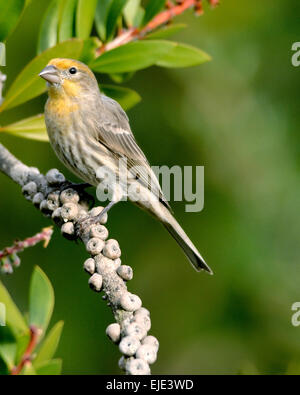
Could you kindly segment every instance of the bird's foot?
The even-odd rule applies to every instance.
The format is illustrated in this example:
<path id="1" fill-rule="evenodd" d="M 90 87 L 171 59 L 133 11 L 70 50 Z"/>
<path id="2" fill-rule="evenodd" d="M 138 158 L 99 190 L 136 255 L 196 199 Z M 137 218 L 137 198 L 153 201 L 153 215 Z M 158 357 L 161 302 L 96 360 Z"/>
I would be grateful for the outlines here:
<path id="1" fill-rule="evenodd" d="M 88 215 L 78 220 L 76 225 L 77 233 L 80 234 L 84 233 L 86 229 L 87 229 L 92 225 L 96 224 L 100 224 L 102 225 L 106 223 L 108 218 L 106 208 L 100 207 L 96 207 L 92 209 Z"/>
<path id="2" fill-rule="evenodd" d="M 77 232 L 82 233 L 80 232 L 84 232 L 85 229 L 91 225 L 96 224 L 106 224 L 108 217 L 107 212 L 118 202 L 112 201 L 105 208 L 101 207 L 96 207 L 90 211 L 89 216 L 85 217 L 84 217 L 77 222 Z"/>

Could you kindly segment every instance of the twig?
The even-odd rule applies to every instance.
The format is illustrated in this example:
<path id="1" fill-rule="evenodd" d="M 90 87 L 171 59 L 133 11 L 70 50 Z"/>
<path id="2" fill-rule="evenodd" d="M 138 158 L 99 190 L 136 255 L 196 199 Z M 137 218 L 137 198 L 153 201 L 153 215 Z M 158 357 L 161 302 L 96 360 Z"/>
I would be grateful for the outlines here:
<path id="1" fill-rule="evenodd" d="M 183 0 L 177 2 L 177 4 L 170 2 L 171 1 L 166 2 L 167 9 L 161 12 L 154 17 L 144 28 L 140 29 L 132 27 L 124 31 L 120 34 L 113 40 L 97 49 L 96 55 L 99 56 L 105 52 L 109 51 L 115 48 L 128 43 L 134 40 L 138 40 L 144 38 L 146 34 L 147 34 L 161 26 L 168 23 L 173 20 L 173 18 L 185 12 L 187 9 L 194 8 L 197 14 L 202 14 L 202 0 Z M 219 0 L 208 0 L 210 4 L 214 7 L 219 4 Z"/>
<path id="2" fill-rule="evenodd" d="M 18 254 L 28 247 L 32 247 L 39 243 L 39 242 L 44 241 L 44 247 L 47 247 L 50 241 L 51 237 L 53 233 L 53 226 L 42 229 L 42 232 L 39 233 L 22 241 L 15 241 L 12 247 L 6 247 L 2 250 L 0 250 L 0 267 L 2 271 L 8 274 L 13 272 L 12 265 L 18 267 L 20 264 L 20 260 L 17 254 Z"/>
<path id="3" fill-rule="evenodd" d="M 30 337 L 28 345 L 18 365 L 12 368 L 11 373 L 11 375 L 16 375 L 20 374 L 22 370 L 25 366 L 27 363 L 31 363 L 32 357 L 32 355 L 38 343 L 41 331 L 37 328 L 35 326 L 31 326 L 30 329 Z"/>
<path id="4" fill-rule="evenodd" d="M 84 270 L 90 274 L 89 285 L 96 292 L 104 291 L 103 299 L 107 301 L 114 315 L 116 322 L 108 326 L 106 333 L 111 340 L 119 346 L 119 350 L 123 355 L 118 365 L 128 374 L 150 374 L 149 364 L 155 362 L 159 345 L 156 338 L 148 335 L 151 325 L 150 315 L 149 311 L 142 307 L 141 299 L 137 296 L 128 292 L 126 283 L 132 279 L 133 273 L 131 267 L 121 264 L 121 252 L 118 242 L 113 239 L 108 239 L 108 230 L 104 225 L 107 220 L 107 214 L 101 218 L 100 223 L 94 223 L 95 216 L 99 215 L 104 207 L 96 207 L 89 211 L 89 196 L 84 192 L 79 193 L 72 188 L 66 189 L 61 188 L 68 182 L 58 170 L 52 169 L 45 175 L 41 174 L 36 168 L 31 168 L 25 165 L 13 156 L 4 146 L 0 144 L 0 170 L 21 186 L 26 199 L 32 202 L 42 213 L 51 218 L 61 229 L 62 235 L 70 240 L 80 239 L 91 257 L 84 262 Z"/>

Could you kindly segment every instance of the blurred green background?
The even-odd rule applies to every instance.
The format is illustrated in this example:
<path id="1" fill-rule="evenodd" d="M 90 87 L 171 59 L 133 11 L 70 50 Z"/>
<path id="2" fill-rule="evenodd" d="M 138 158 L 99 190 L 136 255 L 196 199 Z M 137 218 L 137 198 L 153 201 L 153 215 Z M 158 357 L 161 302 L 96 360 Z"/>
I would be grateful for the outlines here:
<path id="1" fill-rule="evenodd" d="M 140 72 L 126 85 L 135 89 L 142 95 L 143 101 L 129 112 L 132 127 L 138 141 L 153 165 L 205 165 L 205 209 L 199 213 L 184 213 L 184 202 L 172 203 L 176 216 L 215 272 L 215 277 L 195 273 L 175 243 L 158 223 L 129 203 L 121 203 L 112 210 L 109 219 L 110 236 L 118 239 L 122 248 L 122 261 L 134 268 L 135 277 L 128 288 L 142 297 L 144 306 L 150 309 L 152 318 L 152 334 L 158 337 L 161 344 L 158 361 L 153 367 L 153 374 L 231 374 L 252 366 L 261 373 L 284 373 L 290 363 L 300 361 L 300 329 L 291 325 L 291 305 L 300 299 L 299 237 L 300 185 L 300 142 L 298 127 L 300 68 L 291 66 L 292 42 L 300 41 L 299 22 L 299 2 L 295 0 L 287 2 L 277 0 L 261 2 L 226 0 L 214 11 L 207 9 L 202 17 L 196 19 L 190 11 L 176 20 L 190 25 L 174 39 L 198 46 L 213 56 L 213 60 L 199 67 L 177 70 L 153 68 Z M 52 323 L 63 318 L 65 326 L 57 356 L 63 358 L 63 373 L 68 374 L 118 374 L 118 349 L 105 337 L 105 327 L 114 320 L 110 311 L 98 295 L 90 291 L 82 265 L 87 256 L 82 246 L 64 240 L 57 230 L 47 250 L 39 246 L 22 253 L 22 265 L 13 276 L 3 279 L 19 307 L 26 312 L 29 280 L 34 265 L 40 265 L 49 277 L 55 289 L 56 305 Z M 19 187 L 0 174 L 1 191 L 0 210 L 0 248 L 11 244 L 16 237 L 21 239 L 36 233 L 50 222 L 22 198 Z M 20 71 L 35 55 L 36 39 L 40 21 L 48 2 L 34 0 L 27 10 L 20 25 L 7 42 L 7 67 L 1 70 L 8 74 L 8 87 Z M 71 179 L 76 180 L 56 158 L 48 144 L 1 135 L 0 140 L 20 159 L 44 172 L 53 167 L 59 168 Z M 14 121 L 43 111 L 46 95 L 4 114 L 0 122 Z"/>

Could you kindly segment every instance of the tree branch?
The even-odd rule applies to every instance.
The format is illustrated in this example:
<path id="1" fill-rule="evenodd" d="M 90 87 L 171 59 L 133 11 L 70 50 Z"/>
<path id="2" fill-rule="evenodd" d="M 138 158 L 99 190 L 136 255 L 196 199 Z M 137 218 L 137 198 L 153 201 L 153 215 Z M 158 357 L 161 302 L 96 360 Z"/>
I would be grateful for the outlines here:
<path id="1" fill-rule="evenodd" d="M 104 207 L 96 207 L 89 211 L 90 196 L 84 192 L 79 193 L 71 188 L 65 189 L 65 185 L 71 185 L 59 171 L 55 169 L 50 170 L 46 175 L 41 174 L 36 168 L 28 167 L 12 155 L 4 146 L 0 143 L 0 171 L 5 174 L 22 187 L 23 194 L 27 200 L 32 202 L 43 214 L 51 218 L 61 229 L 62 235 L 70 240 L 80 239 L 84 244 L 90 256 L 84 263 L 84 270 L 90 274 L 89 285 L 96 292 L 104 291 L 103 299 L 107 301 L 114 315 L 116 322 L 108 326 L 106 332 L 108 336 L 119 348 L 123 355 L 119 362 L 119 366 L 128 374 L 150 374 L 149 364 L 155 362 L 159 345 L 156 338 L 147 334 L 151 326 L 150 313 L 142 305 L 141 299 L 137 296 L 128 292 L 126 283 L 134 277 L 131 267 L 122 265 L 120 260 L 121 252 L 118 242 L 113 239 L 108 239 L 108 230 L 104 225 L 107 221 L 107 214 L 102 217 L 100 223 L 93 224 L 91 220 L 101 212 Z"/>
<path id="2" fill-rule="evenodd" d="M 142 39 L 149 33 L 163 25 L 171 22 L 173 18 L 185 12 L 187 9 L 194 8 L 197 15 L 201 15 L 203 13 L 202 6 L 202 0 L 179 0 L 175 4 L 170 1 L 166 1 L 166 5 L 167 9 L 161 12 L 154 17 L 146 26 L 141 29 L 130 27 L 129 29 L 121 31 L 119 35 L 115 39 L 108 43 L 103 45 L 96 51 L 96 55 L 99 56 L 105 52 L 109 51 L 115 48 L 128 43 L 132 41 Z M 208 0 L 212 7 L 214 7 L 219 4 L 219 0 Z"/>
<path id="3" fill-rule="evenodd" d="M 35 246 L 37 244 L 42 241 L 44 241 L 44 247 L 47 247 L 50 241 L 51 237 L 53 233 L 53 228 L 52 226 L 42 229 L 42 231 L 35 235 L 31 237 L 29 237 L 22 241 L 16 240 L 12 246 L 6 247 L 2 250 L 0 250 L 0 270 L 6 274 L 10 274 L 13 273 L 13 266 L 19 267 L 20 263 L 20 259 L 18 256 L 19 253 L 24 251 L 26 248 Z"/>

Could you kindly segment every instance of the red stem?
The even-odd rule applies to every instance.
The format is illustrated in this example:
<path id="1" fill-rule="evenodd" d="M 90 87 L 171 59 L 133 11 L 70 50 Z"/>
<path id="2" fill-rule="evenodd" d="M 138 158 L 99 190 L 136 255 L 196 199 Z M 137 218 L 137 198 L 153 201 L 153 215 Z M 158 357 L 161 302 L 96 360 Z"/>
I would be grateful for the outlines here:
<path id="1" fill-rule="evenodd" d="M 145 34 L 155 29 L 161 25 L 166 23 L 168 22 L 176 16 L 181 14 L 186 10 L 192 7 L 196 7 L 199 2 L 199 0 L 186 0 L 181 3 L 182 4 L 175 5 L 164 11 L 163 11 L 157 15 L 142 29 L 141 33 Z"/>
<path id="2" fill-rule="evenodd" d="M 193 7 L 197 10 L 201 6 L 202 0 L 181 0 L 176 4 L 172 4 L 169 0 L 167 3 L 167 9 L 161 12 L 154 17 L 145 27 L 141 29 L 135 28 L 130 28 L 126 30 L 122 33 L 118 35 L 115 39 L 105 45 L 102 45 L 96 52 L 97 56 L 99 56 L 105 52 L 130 42 L 136 39 L 141 39 L 148 33 L 152 31 L 160 26 L 169 22 L 176 16 L 181 14 L 188 9 Z M 210 4 L 214 6 L 214 5 L 218 4 L 218 0 L 209 0 Z"/>
<path id="3" fill-rule="evenodd" d="M 45 242 L 44 246 L 46 247 L 48 244 L 51 238 L 53 232 L 52 227 L 48 227 L 43 229 L 42 232 L 39 233 L 34 236 L 28 238 L 23 241 L 16 241 L 13 246 L 4 248 L 4 250 L 0 251 L 0 260 L 11 255 L 16 254 L 23 251 L 25 249 L 29 247 L 31 247 L 42 241 L 46 241 Z"/>
<path id="4" fill-rule="evenodd" d="M 37 328 L 35 326 L 31 326 L 30 329 L 30 339 L 27 347 L 18 365 L 12 368 L 11 373 L 11 375 L 16 375 L 20 374 L 20 373 L 26 364 L 26 363 L 30 362 L 32 358 L 32 354 L 37 346 L 41 331 Z"/>

